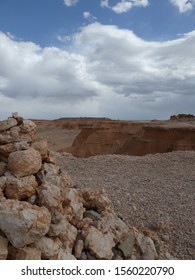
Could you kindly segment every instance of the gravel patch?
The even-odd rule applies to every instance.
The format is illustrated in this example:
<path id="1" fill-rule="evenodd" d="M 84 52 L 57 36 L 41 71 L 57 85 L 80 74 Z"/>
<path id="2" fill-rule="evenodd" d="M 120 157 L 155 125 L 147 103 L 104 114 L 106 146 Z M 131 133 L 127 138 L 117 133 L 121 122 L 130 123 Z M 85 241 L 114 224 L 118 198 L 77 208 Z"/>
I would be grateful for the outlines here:
<path id="1" fill-rule="evenodd" d="M 85 158 L 76 158 L 69 154 L 56 154 L 57 163 L 61 168 L 69 173 L 78 187 L 104 188 L 112 202 L 114 210 L 131 226 L 135 226 L 139 229 L 147 229 L 156 231 L 162 240 L 169 247 L 169 253 L 179 259 L 195 259 L 195 152 L 191 151 L 181 152 L 172 152 L 172 153 L 148 155 L 142 157 L 123 155 L 104 155 Z"/>

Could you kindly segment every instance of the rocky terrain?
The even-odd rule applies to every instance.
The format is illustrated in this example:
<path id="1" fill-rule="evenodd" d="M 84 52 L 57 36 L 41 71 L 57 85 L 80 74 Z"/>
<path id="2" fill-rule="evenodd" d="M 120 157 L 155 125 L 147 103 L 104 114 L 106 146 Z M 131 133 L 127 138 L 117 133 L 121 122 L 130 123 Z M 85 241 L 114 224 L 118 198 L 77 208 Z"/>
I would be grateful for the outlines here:
<path id="1" fill-rule="evenodd" d="M 0 259 L 27 259 L 50 259 L 54 260 L 79 259 L 115 259 L 119 260 L 128 259 L 150 259 L 173 258 L 168 252 L 163 250 L 159 244 L 163 243 L 157 237 L 153 238 L 133 227 L 129 227 L 113 210 L 110 201 L 102 187 L 93 189 L 90 185 L 80 188 L 74 183 L 69 175 L 56 164 L 54 159 L 49 151 L 45 140 L 36 138 L 36 126 L 31 120 L 25 120 L 16 113 L 12 113 L 12 117 L 0 122 Z M 158 240 L 158 246 L 154 245 Z"/>
<path id="2" fill-rule="evenodd" d="M 111 200 L 115 211 L 130 227 L 134 226 L 153 239 L 156 247 L 163 252 L 163 258 L 170 257 L 170 255 L 179 259 L 195 259 L 195 160 L 195 151 L 178 151 L 169 153 L 141 156 L 143 157 L 124 155 L 103 155 L 86 158 L 78 158 L 66 153 L 62 154 L 56 153 L 57 161 L 62 170 L 67 170 L 79 188 L 84 188 L 89 185 L 92 190 L 103 187 Z"/>
<path id="3" fill-rule="evenodd" d="M 126 155 L 104 155 L 85 158 L 78 158 L 66 153 L 57 153 L 49 151 L 47 141 L 36 135 L 36 125 L 31 120 L 25 120 L 15 112 L 9 119 L 0 122 L 0 259 L 134 259 L 195 259 L 195 221 L 193 213 L 195 212 L 195 151 L 179 151 L 163 154 L 147 155 L 142 157 Z M 44 130 L 45 121 L 38 122 L 39 132 L 44 132 L 51 127 L 50 121 L 46 130 Z M 60 120 L 60 124 L 56 122 L 52 124 L 57 132 L 62 126 L 65 120 Z M 99 122 L 108 122 L 110 127 L 110 120 L 103 120 Z M 186 126 L 192 126 L 188 119 Z M 53 142 L 57 135 L 53 134 Z"/>
<path id="4" fill-rule="evenodd" d="M 183 151 L 188 150 L 195 150 L 195 117 L 192 115 L 180 115 L 176 116 L 171 116 L 170 120 L 164 121 L 152 120 L 154 121 L 117 121 L 109 119 L 84 118 L 62 119 L 51 121 L 36 121 L 38 128 L 38 134 L 48 140 L 49 148 L 55 151 L 65 151 L 72 154 L 77 157 L 86 157 L 104 154 L 113 154 L 136 155 L 140 156 L 148 154 L 163 153 L 175 151 L 179 150 Z"/>

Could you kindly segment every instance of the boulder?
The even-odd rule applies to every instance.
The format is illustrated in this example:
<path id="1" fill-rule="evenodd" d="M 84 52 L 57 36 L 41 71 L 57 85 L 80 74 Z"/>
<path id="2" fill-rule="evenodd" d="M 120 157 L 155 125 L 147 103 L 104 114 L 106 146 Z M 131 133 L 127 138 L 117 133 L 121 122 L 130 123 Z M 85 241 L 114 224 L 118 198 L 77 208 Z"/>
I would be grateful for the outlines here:
<path id="1" fill-rule="evenodd" d="M 113 236 L 109 233 L 104 234 L 93 226 L 91 226 L 82 231 L 82 237 L 84 237 L 84 242 L 85 248 L 89 250 L 96 258 L 101 259 L 105 259 L 107 260 L 112 259 L 113 254 L 112 249 L 115 245 L 115 243 L 113 239 Z"/>
<path id="2" fill-rule="evenodd" d="M 38 186 L 37 182 L 34 175 L 27 176 L 18 178 L 12 175 L 6 177 L 5 192 L 6 197 L 10 199 L 15 199 L 19 200 L 30 197 L 36 192 L 36 189 Z"/>
<path id="3" fill-rule="evenodd" d="M 39 140 L 38 140 L 33 143 L 32 143 L 31 147 L 32 147 L 39 152 L 43 161 L 47 159 L 49 154 L 48 148 L 47 141 L 43 139 Z"/>
<path id="4" fill-rule="evenodd" d="M 125 239 L 129 233 L 129 228 L 120 218 L 113 216 L 110 216 L 106 217 L 102 217 L 102 219 L 101 220 L 96 222 L 96 224 L 95 224 L 98 230 L 105 234 L 106 233 L 110 233 L 111 236 L 112 234 L 113 239 L 117 245 L 117 243 L 120 243 L 125 240 Z"/>
<path id="5" fill-rule="evenodd" d="M 72 252 L 77 235 L 77 228 L 72 225 L 64 218 L 60 223 L 56 224 L 51 224 L 48 234 L 51 237 L 58 237 L 62 243 L 63 247 L 68 250 L 66 251 Z"/>
<path id="6" fill-rule="evenodd" d="M 41 252 L 41 257 L 44 259 L 49 259 L 58 255 L 59 251 L 62 246 L 61 241 L 57 238 L 51 238 L 44 236 L 40 238 L 38 239 L 40 240 L 36 240 L 38 241 L 34 243 L 35 248 L 39 249 Z"/>
<path id="7" fill-rule="evenodd" d="M 13 175 L 21 177 L 26 176 L 32 175 L 36 173 L 40 170 L 42 163 L 41 157 L 39 152 L 32 148 L 27 149 L 29 150 L 18 151 L 11 153 L 8 158 L 8 168 L 12 173 Z"/>
<path id="8" fill-rule="evenodd" d="M 13 118 L 9 118 L 6 120 L 0 121 L 0 132 L 5 131 L 15 126 L 17 126 L 17 121 Z"/>
<path id="9" fill-rule="evenodd" d="M 48 210 L 44 207 L 39 207 L 35 205 L 32 205 L 26 202 L 22 201 L 13 200 L 5 199 L 0 200 L 0 228 L 4 233 L 15 248 L 20 248 L 32 243 L 38 240 L 48 232 L 50 226 L 51 220 L 51 216 Z"/>

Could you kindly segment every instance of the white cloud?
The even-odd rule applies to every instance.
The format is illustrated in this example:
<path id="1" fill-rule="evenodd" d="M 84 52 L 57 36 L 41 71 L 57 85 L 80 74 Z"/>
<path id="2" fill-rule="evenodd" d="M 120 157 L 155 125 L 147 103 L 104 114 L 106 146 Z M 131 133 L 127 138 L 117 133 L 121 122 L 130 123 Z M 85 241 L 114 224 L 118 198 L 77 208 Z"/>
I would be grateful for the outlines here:
<path id="1" fill-rule="evenodd" d="M 169 0 L 171 3 L 172 4 L 178 8 L 180 13 L 184 13 L 193 9 L 194 9 L 195 5 L 195 0 Z"/>
<path id="2" fill-rule="evenodd" d="M 54 47 L 42 48 L 31 42 L 20 42 L 0 32 L 0 118 L 7 116 L 13 111 L 17 111 L 26 117 L 41 118 L 53 118 L 65 116 L 106 116 L 114 118 L 127 119 L 135 118 L 140 119 L 166 118 L 170 115 L 183 112 L 194 113 L 195 97 L 194 93 L 195 83 L 195 66 L 192 62 L 195 58 L 195 31 L 185 34 L 180 39 L 162 42 L 148 42 L 136 36 L 132 31 L 119 28 L 115 26 L 93 23 L 82 28 L 78 33 L 74 35 L 69 47 L 70 51 Z"/>
<path id="3" fill-rule="evenodd" d="M 149 1 L 147 0 L 127 0 L 129 1 L 123 0 L 119 1 L 116 5 L 113 6 L 109 5 L 109 0 L 101 0 L 100 5 L 104 8 L 108 8 L 112 10 L 116 13 L 120 14 L 125 13 L 132 9 L 134 7 L 145 7 L 149 5 Z"/>
<path id="4" fill-rule="evenodd" d="M 94 16 L 88 11 L 84 11 L 83 14 L 84 19 L 85 19 L 92 23 L 93 22 L 97 20 L 98 19 Z"/>
<path id="5" fill-rule="evenodd" d="M 80 0 L 64 0 L 64 4 L 69 7 L 72 6 L 76 5 L 79 1 Z"/>

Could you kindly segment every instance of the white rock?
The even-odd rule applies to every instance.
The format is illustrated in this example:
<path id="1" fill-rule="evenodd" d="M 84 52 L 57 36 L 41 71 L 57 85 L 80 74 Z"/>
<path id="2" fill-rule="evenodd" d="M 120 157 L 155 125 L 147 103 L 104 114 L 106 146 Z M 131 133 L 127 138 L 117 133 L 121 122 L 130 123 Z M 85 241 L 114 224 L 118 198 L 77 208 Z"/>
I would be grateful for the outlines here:
<path id="1" fill-rule="evenodd" d="M 35 205 L 32 205 L 26 202 L 22 201 L 13 200 L 5 199 L 0 200 L 0 228 L 5 234 L 14 247 L 19 248 L 23 247 L 34 242 L 38 240 L 48 232 L 50 226 L 51 220 L 51 216 L 48 210 L 44 207 L 39 207 Z"/>
<path id="2" fill-rule="evenodd" d="M 34 246 L 41 251 L 41 257 L 45 259 L 49 259 L 58 255 L 59 251 L 62 246 L 62 245 L 61 241 L 57 238 L 51 238 L 44 236 L 43 235 L 38 241 L 34 243 Z"/>
<path id="3" fill-rule="evenodd" d="M 85 248 L 91 250 L 89 251 L 99 259 L 105 259 L 109 260 L 112 259 L 113 254 L 112 249 L 115 245 L 115 243 L 113 239 L 113 237 L 110 233 L 104 234 L 91 225 L 88 229 L 84 229 L 82 232 L 82 236 L 85 238 L 84 245 L 85 243 Z"/>
<path id="4" fill-rule="evenodd" d="M 77 228 L 72 225 L 64 218 L 60 223 L 56 224 L 51 224 L 50 229 L 48 233 L 49 236 L 57 236 L 60 240 L 62 243 L 63 247 L 69 251 L 70 252 L 72 252 L 72 247 L 73 249 L 74 245 L 77 235 Z"/>

